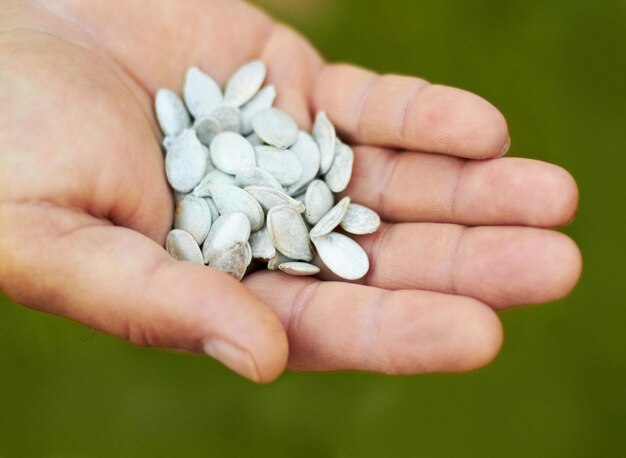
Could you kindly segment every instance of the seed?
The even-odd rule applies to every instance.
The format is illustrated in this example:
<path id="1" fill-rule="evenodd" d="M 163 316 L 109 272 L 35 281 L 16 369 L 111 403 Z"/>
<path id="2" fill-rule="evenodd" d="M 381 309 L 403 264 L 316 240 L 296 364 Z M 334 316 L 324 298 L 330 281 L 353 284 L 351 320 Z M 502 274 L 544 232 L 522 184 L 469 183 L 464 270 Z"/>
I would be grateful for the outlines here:
<path id="1" fill-rule="evenodd" d="M 355 280 L 363 277 L 369 269 L 369 261 L 367 255 L 361 247 L 353 240 L 341 234 L 333 232 L 319 237 L 313 237 L 312 240 L 318 252 L 320 258 L 329 269 L 339 277 L 349 280 Z"/>
<path id="2" fill-rule="evenodd" d="M 304 212 L 305 208 L 303 204 L 290 197 L 282 191 L 273 188 L 262 186 L 249 186 L 244 189 L 255 198 L 260 204 L 264 211 L 268 212 L 272 208 L 278 206 L 288 206 L 300 213 Z"/>
<path id="3" fill-rule="evenodd" d="M 254 118 L 259 112 L 272 107 L 272 105 L 276 96 L 276 91 L 274 85 L 268 85 L 257 93 L 250 101 L 243 106 L 241 110 L 242 116 L 242 132 L 244 135 L 248 135 L 252 133 L 253 129 L 252 125 Z"/>
<path id="4" fill-rule="evenodd" d="M 375 232 L 379 227 L 381 222 L 378 214 L 374 211 L 362 205 L 351 203 L 348 207 L 346 212 L 340 224 L 345 231 L 354 234 L 367 234 Z"/>
<path id="5" fill-rule="evenodd" d="M 199 118 L 194 122 L 193 127 L 200 142 L 207 147 L 210 147 L 211 142 L 218 134 L 222 132 L 222 128 L 219 119 L 213 116 L 208 116 L 206 117 Z"/>
<path id="6" fill-rule="evenodd" d="M 165 167 L 167 178 L 171 186 L 176 190 L 184 193 L 192 190 L 202 179 L 206 173 L 208 156 L 208 149 L 200 143 L 192 129 L 186 129 L 180 135 L 167 153 L 165 160 Z"/>
<path id="7" fill-rule="evenodd" d="M 210 209 L 211 217 L 212 222 L 216 221 L 219 216 L 220 216 L 219 211 L 216 206 L 212 198 L 210 197 L 204 197 L 205 202 L 206 201 L 209 208 Z"/>
<path id="8" fill-rule="evenodd" d="M 295 262 L 287 262 L 283 263 L 278 266 L 280 270 L 290 275 L 295 276 L 305 276 L 314 275 L 320 272 L 320 268 L 315 265 L 303 262 Z"/>
<path id="9" fill-rule="evenodd" d="M 240 212 L 245 214 L 249 220 L 252 232 L 262 228 L 264 221 L 264 213 L 262 208 L 254 197 L 244 190 L 233 185 L 223 184 L 215 182 L 210 182 L 209 187 L 212 197 L 221 215 L 236 212 Z"/>
<path id="10" fill-rule="evenodd" d="M 192 196 L 188 196 L 178 203 L 175 213 L 175 217 L 174 228 L 184 230 L 193 236 L 198 245 L 202 244 L 206 237 L 210 229 L 212 220 L 210 208 L 204 199 Z"/>
<path id="11" fill-rule="evenodd" d="M 303 172 L 299 180 L 295 183 L 286 188 L 287 194 L 292 195 L 305 191 L 308 185 L 318 174 L 320 163 L 320 152 L 318 146 L 310 135 L 303 131 L 299 131 L 297 142 L 289 149 L 298 159 L 302 165 Z"/>
<path id="12" fill-rule="evenodd" d="M 278 149 L 272 146 L 261 145 L 255 147 L 256 158 L 257 166 L 266 171 L 276 178 L 282 185 L 291 185 L 298 181 L 302 175 L 303 170 L 302 165 L 296 156 L 291 151 Z"/>
<path id="13" fill-rule="evenodd" d="M 291 207 L 285 206 L 274 207 L 268 212 L 267 219 L 267 227 L 272 242 L 276 249 L 285 255 L 293 259 L 309 261 L 313 256 L 308 236 L 308 231 L 306 226 L 299 213 Z"/>
<path id="14" fill-rule="evenodd" d="M 236 185 L 236 178 L 232 175 L 227 174 L 218 169 L 214 169 L 207 173 L 200 183 L 195 187 L 193 191 L 193 195 L 197 197 L 207 197 L 211 196 L 209 185 L 214 182 L 223 184 Z"/>
<path id="15" fill-rule="evenodd" d="M 277 190 L 283 193 L 283 187 L 274 177 L 267 172 L 257 167 L 251 166 L 247 166 L 238 169 L 236 173 L 237 186 L 244 188 L 251 186 L 260 186 L 269 187 Z"/>
<path id="16" fill-rule="evenodd" d="M 293 262 L 294 260 L 284 255 L 278 251 L 276 251 L 276 253 L 268 262 L 267 266 L 268 270 L 272 271 L 274 270 L 278 270 L 280 265 L 289 262 Z"/>
<path id="17" fill-rule="evenodd" d="M 192 235 L 180 229 L 173 229 L 168 234 L 166 238 L 166 251 L 175 259 L 181 261 L 188 261 L 203 265 L 203 257 L 199 247 Z"/>
<path id="18" fill-rule="evenodd" d="M 250 235 L 249 241 L 252 251 L 252 257 L 255 259 L 260 259 L 266 262 L 270 261 L 276 254 L 276 250 L 272 243 L 266 225 L 258 231 L 254 232 Z"/>
<path id="19" fill-rule="evenodd" d="M 213 224 L 205 241 L 202 247 L 202 254 L 205 262 L 207 263 L 217 255 L 221 251 L 238 242 L 244 243 L 250 238 L 250 226 L 249 221 L 245 214 L 241 213 L 229 213 L 220 216 Z"/>
<path id="20" fill-rule="evenodd" d="M 335 154 L 333 162 L 330 168 L 324 177 L 324 179 L 332 192 L 337 193 L 345 190 L 350 180 L 352 173 L 354 154 L 351 148 L 337 139 L 335 149 Z"/>
<path id="21" fill-rule="evenodd" d="M 304 214 L 306 221 L 310 224 L 316 224 L 321 220 L 324 215 L 328 213 L 333 206 L 334 202 L 334 198 L 326 183 L 321 180 L 314 180 L 309 185 L 304 196 L 305 213 Z"/>
<path id="22" fill-rule="evenodd" d="M 155 100 L 155 110 L 159 124 L 164 134 L 168 136 L 176 137 L 185 129 L 190 125 L 190 117 L 182 101 L 176 93 L 168 89 L 163 88 L 158 90 Z"/>
<path id="23" fill-rule="evenodd" d="M 330 121 L 324 111 L 317 112 L 317 114 L 313 128 L 313 136 L 319 147 L 321 156 L 320 165 L 320 173 L 325 174 L 330 168 L 334 159 L 336 136 L 335 128 Z"/>
<path id="24" fill-rule="evenodd" d="M 240 167 L 251 166 L 255 166 L 256 162 L 254 149 L 244 137 L 238 134 L 231 132 L 222 132 L 215 137 L 211 143 L 210 150 L 210 156 L 212 161 L 218 169 L 229 174 L 235 174 Z"/>
<path id="25" fill-rule="evenodd" d="M 296 123 L 288 114 L 281 110 L 276 108 L 268 108 L 257 113 L 252 123 L 254 132 L 266 143 L 280 149 L 285 149 L 293 145 L 296 141 L 298 137 L 298 128 Z"/>
<path id="26" fill-rule="evenodd" d="M 196 118 L 200 117 L 208 112 L 213 108 L 221 104 L 223 99 L 221 91 L 217 83 L 208 75 L 196 67 L 190 67 L 187 71 L 183 88 L 183 94 L 186 106 L 191 114 Z"/>
<path id="27" fill-rule="evenodd" d="M 247 242 L 237 242 L 216 253 L 214 257 L 210 259 L 209 266 L 214 268 L 222 272 L 230 275 L 237 280 L 241 280 L 245 273 L 248 263 Z"/>
<path id="28" fill-rule="evenodd" d="M 236 107 L 240 107 L 250 100 L 257 92 L 261 86 L 266 76 L 266 68 L 263 62 L 256 60 L 248 63 L 239 68 L 233 75 L 228 82 L 224 94 L 224 103 Z"/>
<path id="29" fill-rule="evenodd" d="M 257 133 L 252 133 L 246 137 L 246 139 L 253 147 L 258 146 L 263 144 L 263 141 L 255 134 Z"/>
<path id="30" fill-rule="evenodd" d="M 323 216 L 317 224 L 311 229 L 310 234 L 311 238 L 318 237 L 328 234 L 340 224 L 345 214 L 350 203 L 350 198 L 346 196 L 339 201 L 327 214 Z"/>
<path id="31" fill-rule="evenodd" d="M 213 118 L 218 120 L 222 133 L 227 131 L 231 132 L 240 133 L 242 120 L 240 110 L 236 107 L 225 105 L 220 105 L 210 110 L 203 118 Z"/>
<path id="32" fill-rule="evenodd" d="M 177 137 L 172 135 L 168 135 L 163 138 L 162 145 L 166 152 L 167 152 L 175 142 Z"/>

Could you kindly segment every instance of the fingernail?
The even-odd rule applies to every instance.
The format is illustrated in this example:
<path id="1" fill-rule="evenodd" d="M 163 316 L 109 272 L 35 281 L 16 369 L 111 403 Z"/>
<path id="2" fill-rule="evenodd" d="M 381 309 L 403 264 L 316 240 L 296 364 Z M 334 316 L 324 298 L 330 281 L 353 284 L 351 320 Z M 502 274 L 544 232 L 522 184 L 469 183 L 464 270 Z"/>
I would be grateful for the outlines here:
<path id="1" fill-rule="evenodd" d="M 249 353 L 223 340 L 214 338 L 204 342 L 203 349 L 205 353 L 219 361 L 227 367 L 245 377 L 256 382 L 260 382 L 260 376 L 253 359 Z"/>
<path id="2" fill-rule="evenodd" d="M 510 136 L 509 136 L 499 156 L 499 157 L 503 156 L 507 153 L 509 149 L 511 144 L 511 140 Z"/>

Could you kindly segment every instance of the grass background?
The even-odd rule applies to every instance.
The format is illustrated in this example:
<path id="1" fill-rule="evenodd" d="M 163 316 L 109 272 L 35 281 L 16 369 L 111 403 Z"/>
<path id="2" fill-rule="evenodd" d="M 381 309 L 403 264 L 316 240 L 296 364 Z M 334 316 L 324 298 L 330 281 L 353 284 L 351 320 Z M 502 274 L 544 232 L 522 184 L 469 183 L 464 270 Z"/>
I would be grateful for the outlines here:
<path id="1" fill-rule="evenodd" d="M 565 230 L 581 245 L 585 264 L 583 278 L 571 297 L 548 306 L 502 313 L 507 339 L 500 357 L 490 367 L 468 374 L 392 378 L 368 374 L 287 374 L 269 386 L 254 386 L 206 359 L 137 348 L 63 320 L 24 309 L 0 297 L 0 458 L 41 457 L 377 457 L 626 457 L 626 325 L 624 173 L 626 146 L 626 4 L 623 0 L 502 2 L 497 0 L 451 1 L 399 0 L 373 1 L 357 0 L 263 1 L 257 2 L 307 35 L 328 59 L 353 62 L 380 71 L 420 75 L 432 81 L 463 87 L 492 100 L 508 117 L 513 143 L 510 155 L 531 157 L 557 163 L 573 172 L 581 191 L 580 211 L 574 224 Z"/>

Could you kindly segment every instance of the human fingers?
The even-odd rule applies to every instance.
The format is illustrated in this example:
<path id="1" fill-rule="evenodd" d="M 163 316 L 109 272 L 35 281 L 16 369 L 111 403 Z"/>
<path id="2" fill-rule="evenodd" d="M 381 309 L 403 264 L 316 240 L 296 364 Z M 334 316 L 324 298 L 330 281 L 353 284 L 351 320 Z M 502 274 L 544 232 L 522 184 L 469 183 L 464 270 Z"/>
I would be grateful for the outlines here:
<path id="1" fill-rule="evenodd" d="M 451 371 L 465 371 L 484 365 L 493 359 L 501 346 L 502 336 L 501 324 L 493 311 L 474 299 L 425 291 L 387 291 L 367 286 L 338 282 L 322 282 L 312 279 L 288 277 L 280 273 L 266 271 L 253 274 L 243 281 L 247 286 L 274 309 L 279 316 L 288 335 L 290 348 L 289 368 L 300 371 L 357 370 L 399 374 Z"/>
<path id="2" fill-rule="evenodd" d="M 575 214 L 578 201 L 578 193 L 576 183 L 570 174 L 558 166 L 535 160 L 520 158 L 503 158 L 486 161 L 475 161 L 434 154 L 405 152 L 399 153 L 388 149 L 371 147 L 354 147 L 355 156 L 353 175 L 345 194 L 355 201 L 375 209 L 386 221 L 439 222 L 469 225 L 522 225 L 544 227 L 557 227 L 569 223 Z"/>

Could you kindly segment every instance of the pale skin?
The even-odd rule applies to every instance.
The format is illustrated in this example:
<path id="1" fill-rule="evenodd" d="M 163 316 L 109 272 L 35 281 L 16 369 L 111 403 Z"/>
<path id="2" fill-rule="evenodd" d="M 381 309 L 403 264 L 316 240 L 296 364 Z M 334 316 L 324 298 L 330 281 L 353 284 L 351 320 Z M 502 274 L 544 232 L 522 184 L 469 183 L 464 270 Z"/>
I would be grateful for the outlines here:
<path id="1" fill-rule="evenodd" d="M 377 74 L 351 66 L 326 63 L 304 38 L 249 5 L 233 0 L 93 0 L 5 1 L 0 8 L 0 286 L 13 300 L 35 309 L 64 316 L 136 344 L 210 354 L 244 376 L 259 382 L 270 382 L 287 368 L 299 371 L 361 370 L 397 374 L 471 370 L 492 361 L 502 344 L 502 329 L 496 311 L 519 305 L 551 301 L 565 296 L 575 285 L 581 272 L 580 252 L 570 238 L 551 229 L 571 222 L 579 200 L 575 182 L 565 170 L 551 164 L 520 158 L 501 158 L 509 142 L 507 123 L 497 109 L 476 95 L 409 77 Z M 355 171 L 346 195 L 378 211 L 385 222 L 377 234 L 357 237 L 372 259 L 370 272 L 359 284 L 290 277 L 282 273 L 262 271 L 247 277 L 242 284 L 213 269 L 171 259 L 161 246 L 172 222 L 173 198 L 165 180 L 159 133 L 151 102 L 158 87 L 180 89 L 186 68 L 196 64 L 222 84 L 238 66 L 256 57 L 268 64 L 268 81 L 278 88 L 277 105 L 292 114 L 302 129 L 310 129 L 312 114 L 323 108 L 355 151 Z"/>

